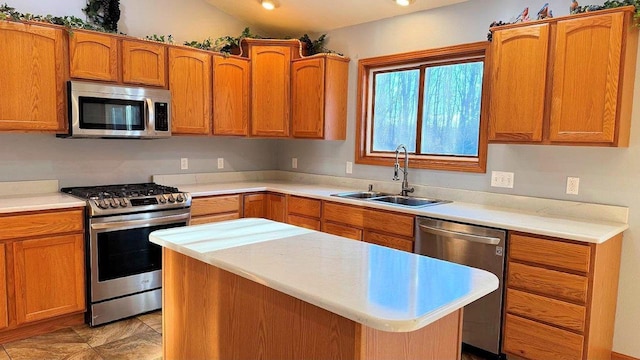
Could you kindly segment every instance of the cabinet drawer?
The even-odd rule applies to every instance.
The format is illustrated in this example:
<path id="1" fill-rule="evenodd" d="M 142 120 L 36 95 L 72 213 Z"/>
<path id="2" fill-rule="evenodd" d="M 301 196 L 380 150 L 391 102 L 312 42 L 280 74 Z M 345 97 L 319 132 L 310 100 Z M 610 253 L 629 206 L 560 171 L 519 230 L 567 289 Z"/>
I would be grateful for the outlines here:
<path id="1" fill-rule="evenodd" d="M 568 300 L 582 303 L 586 303 L 587 298 L 588 278 L 582 276 L 516 263 L 509 263 L 507 282 L 507 286 L 522 289 L 541 294 L 548 295 Z"/>
<path id="2" fill-rule="evenodd" d="M 240 215 L 237 211 L 233 213 L 229 213 L 210 215 L 201 216 L 193 218 L 193 216 L 190 221 L 190 225 L 196 225 L 216 222 L 236 219 L 240 219 Z"/>
<path id="3" fill-rule="evenodd" d="M 29 237 L 43 235 L 49 235 L 59 233 L 78 232 L 83 231 L 84 225 L 84 213 L 82 209 L 75 210 L 35 213 L 16 215 L 0 216 L 0 240 L 15 238 Z"/>
<path id="4" fill-rule="evenodd" d="M 584 306 L 574 304 L 512 289 L 508 289 L 506 300 L 506 312 L 519 315 L 580 332 L 584 331 L 586 315 L 586 310 Z"/>
<path id="5" fill-rule="evenodd" d="M 364 227 L 364 208 L 353 206 L 340 204 L 329 202 L 324 203 L 323 219 L 328 221 L 340 223 L 349 225 L 360 228 Z"/>
<path id="6" fill-rule="evenodd" d="M 294 196 L 290 196 L 287 203 L 288 209 L 288 213 L 302 215 L 319 219 L 321 215 L 321 201 L 316 199 L 312 199 Z"/>
<path id="7" fill-rule="evenodd" d="M 309 229 L 320 231 L 320 220 L 301 216 L 293 215 L 288 215 L 288 223 L 294 225 Z"/>
<path id="8" fill-rule="evenodd" d="M 590 247 L 586 245 L 577 244 L 560 241 L 534 237 L 521 234 L 512 234 L 510 237 L 510 246 L 509 255 L 511 260 L 519 260 L 559 268 L 587 273 L 590 267 Z"/>
<path id="9" fill-rule="evenodd" d="M 505 317 L 503 349 L 507 354 L 511 354 L 533 360 L 571 360 L 582 359 L 584 338 L 580 335 L 519 317 L 508 313 Z"/>
<path id="10" fill-rule="evenodd" d="M 192 199 L 191 215 L 195 217 L 196 216 L 229 212 L 240 212 L 240 195 L 230 195 L 228 196 L 220 196 L 201 198 L 196 198 Z"/>
<path id="11" fill-rule="evenodd" d="M 402 238 L 387 234 L 382 234 L 374 232 L 369 231 L 365 231 L 363 240 L 366 242 L 388 247 L 409 252 L 413 252 L 413 241 L 409 239 Z"/>
<path id="12" fill-rule="evenodd" d="M 355 240 L 362 240 L 362 230 L 360 229 L 338 224 L 326 222 L 322 224 L 322 231 L 331 234 Z"/>
<path id="13" fill-rule="evenodd" d="M 369 229 L 376 230 L 408 237 L 413 237 L 414 233 L 414 216 L 412 215 L 367 209 L 364 215 L 364 228 Z"/>

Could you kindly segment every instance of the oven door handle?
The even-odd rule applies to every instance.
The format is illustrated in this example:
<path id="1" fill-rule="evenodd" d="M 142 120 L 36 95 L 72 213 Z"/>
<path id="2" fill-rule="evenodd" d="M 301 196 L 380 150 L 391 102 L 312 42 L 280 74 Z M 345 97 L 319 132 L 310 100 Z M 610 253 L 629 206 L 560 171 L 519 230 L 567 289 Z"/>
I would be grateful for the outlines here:
<path id="1" fill-rule="evenodd" d="M 174 215 L 164 216 L 159 218 L 155 218 L 135 220 L 120 221 L 100 223 L 95 223 L 90 225 L 91 229 L 96 230 L 107 230 L 116 228 L 119 229 L 125 229 L 135 227 L 147 227 L 157 225 L 180 222 L 183 221 L 188 223 L 189 217 L 190 219 L 190 214 L 180 214 L 178 215 Z"/>

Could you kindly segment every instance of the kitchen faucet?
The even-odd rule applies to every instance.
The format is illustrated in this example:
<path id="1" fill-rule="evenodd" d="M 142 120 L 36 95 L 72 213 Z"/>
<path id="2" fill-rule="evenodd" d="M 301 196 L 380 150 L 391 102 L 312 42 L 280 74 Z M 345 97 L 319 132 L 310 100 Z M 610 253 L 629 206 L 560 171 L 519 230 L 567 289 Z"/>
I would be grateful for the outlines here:
<path id="1" fill-rule="evenodd" d="M 398 173 L 400 169 L 399 162 L 399 152 L 401 148 L 404 149 L 405 162 L 404 163 L 404 169 L 402 169 L 403 175 L 402 187 L 401 194 L 403 196 L 408 196 L 408 193 L 414 193 L 414 187 L 409 187 L 407 178 L 408 172 L 408 163 L 409 159 L 407 150 L 405 145 L 401 144 L 396 148 L 395 153 L 394 174 L 393 178 L 394 182 L 399 180 Z"/>

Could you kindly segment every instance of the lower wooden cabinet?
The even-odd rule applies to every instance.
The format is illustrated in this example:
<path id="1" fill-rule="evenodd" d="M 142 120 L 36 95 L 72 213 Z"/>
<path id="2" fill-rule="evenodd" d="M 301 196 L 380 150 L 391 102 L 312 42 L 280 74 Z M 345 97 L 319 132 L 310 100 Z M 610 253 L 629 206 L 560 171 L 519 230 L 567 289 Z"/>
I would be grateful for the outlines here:
<path id="1" fill-rule="evenodd" d="M 326 232 L 350 238 L 409 252 L 413 252 L 414 215 L 367 208 L 339 203 L 324 201 L 323 206 L 322 229 Z"/>
<path id="2" fill-rule="evenodd" d="M 9 326 L 8 311 L 8 301 L 6 270 L 6 263 L 5 244 L 0 244 L 0 330 L 5 328 Z"/>
<path id="3" fill-rule="evenodd" d="M 195 225 L 221 221 L 237 219 L 241 217 L 241 208 L 240 195 L 225 195 L 221 196 L 214 196 L 194 198 L 192 200 L 191 215 L 190 225 Z"/>
<path id="4" fill-rule="evenodd" d="M 5 230 L 0 238 L 0 341 L 5 342 L 50 331 L 56 327 L 82 324 L 84 317 L 85 305 L 85 265 L 84 208 L 63 210 L 31 212 L 0 215 L 0 226 Z"/>
<path id="5" fill-rule="evenodd" d="M 289 196 L 287 203 L 287 223 L 306 228 L 319 231 L 321 230 L 321 213 L 322 203 L 320 200 L 296 196 Z"/>
<path id="6" fill-rule="evenodd" d="M 582 243 L 567 240 L 514 232 L 509 236 L 505 302 L 505 320 L 503 332 L 503 351 L 507 354 L 530 360 L 556 359 L 611 359 L 622 234 L 600 244 Z"/>
<path id="7" fill-rule="evenodd" d="M 84 234 L 74 234 L 19 241 L 13 243 L 14 276 L 16 297 L 15 301 L 17 325 L 23 324 L 84 310 L 85 306 L 84 291 Z"/>

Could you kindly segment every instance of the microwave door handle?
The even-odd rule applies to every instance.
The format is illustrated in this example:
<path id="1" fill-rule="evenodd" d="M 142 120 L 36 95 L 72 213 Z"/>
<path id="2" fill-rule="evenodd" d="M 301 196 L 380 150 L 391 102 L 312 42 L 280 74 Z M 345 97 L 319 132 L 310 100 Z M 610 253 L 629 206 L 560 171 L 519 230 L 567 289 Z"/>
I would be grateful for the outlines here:
<path id="1" fill-rule="evenodd" d="M 155 131 L 155 111 L 153 106 L 153 102 L 151 98 L 146 98 L 144 99 L 145 105 L 145 128 L 147 132 Z"/>
<path id="2" fill-rule="evenodd" d="M 432 234 L 445 237 L 456 238 L 462 240 L 485 244 L 490 245 L 498 245 L 501 239 L 496 237 L 492 237 L 482 236 L 465 233 L 437 228 L 435 228 L 421 224 L 419 226 L 421 230 Z"/>

